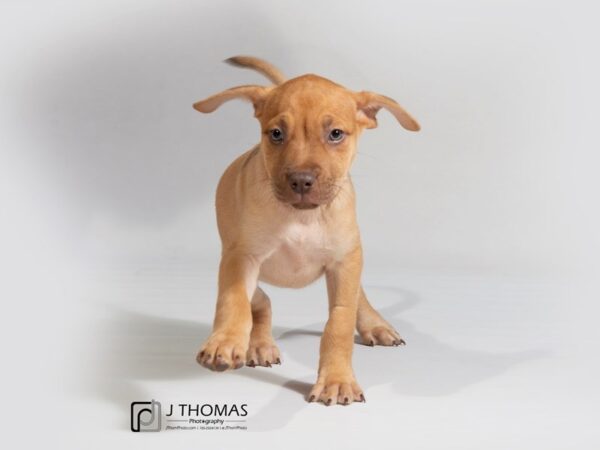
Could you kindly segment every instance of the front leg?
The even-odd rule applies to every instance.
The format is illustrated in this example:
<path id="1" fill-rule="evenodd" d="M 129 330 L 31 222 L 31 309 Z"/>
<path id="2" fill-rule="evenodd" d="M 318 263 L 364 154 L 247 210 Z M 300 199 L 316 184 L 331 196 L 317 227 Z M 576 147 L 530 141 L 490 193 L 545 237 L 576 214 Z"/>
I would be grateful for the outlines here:
<path id="1" fill-rule="evenodd" d="M 355 401 L 364 401 L 364 396 L 361 389 L 355 379 L 351 364 L 353 345 L 354 328 L 356 321 L 358 300 L 362 267 L 362 251 L 359 245 L 357 248 L 346 255 L 342 260 L 326 268 L 326 274 L 329 302 L 329 317 L 321 340 L 318 379 L 309 396 L 309 402 L 316 400 L 329 405 L 338 403 L 346 405 Z"/>
<path id="2" fill-rule="evenodd" d="M 212 370 L 223 371 L 231 368 L 236 369 L 241 368 L 246 362 L 246 354 L 248 349 L 252 320 L 250 299 L 256 287 L 258 272 L 258 263 L 253 257 L 233 251 L 224 252 L 221 262 L 219 273 L 219 290 L 212 334 L 204 344 L 197 356 L 197 361 L 204 366 Z"/>

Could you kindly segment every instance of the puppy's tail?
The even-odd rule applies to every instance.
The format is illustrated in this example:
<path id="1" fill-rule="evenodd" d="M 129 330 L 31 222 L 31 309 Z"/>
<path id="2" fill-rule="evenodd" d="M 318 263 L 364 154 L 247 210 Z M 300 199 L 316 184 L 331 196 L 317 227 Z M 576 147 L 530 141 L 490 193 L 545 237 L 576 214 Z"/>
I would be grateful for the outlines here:
<path id="1" fill-rule="evenodd" d="M 225 60 L 225 62 L 237 67 L 252 69 L 267 77 L 272 82 L 277 85 L 281 84 L 286 81 L 285 76 L 275 67 L 269 63 L 258 58 L 247 56 L 235 56 Z"/>

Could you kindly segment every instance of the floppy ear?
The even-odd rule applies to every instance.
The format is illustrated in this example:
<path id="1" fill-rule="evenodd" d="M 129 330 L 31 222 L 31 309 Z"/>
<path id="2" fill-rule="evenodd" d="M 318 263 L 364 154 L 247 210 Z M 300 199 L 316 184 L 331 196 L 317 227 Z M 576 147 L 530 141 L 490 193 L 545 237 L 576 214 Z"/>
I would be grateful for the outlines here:
<path id="1" fill-rule="evenodd" d="M 255 85 L 246 85 L 232 88 L 219 93 L 193 104 L 194 109 L 204 113 L 208 113 L 212 112 L 222 105 L 225 102 L 234 99 L 240 99 L 252 102 L 255 109 L 255 117 L 259 115 L 261 107 L 267 94 L 271 89 L 266 87 Z"/>
<path id="2" fill-rule="evenodd" d="M 377 125 L 376 114 L 382 108 L 384 108 L 393 114 L 403 128 L 412 131 L 419 131 L 420 127 L 416 120 L 395 101 L 388 97 L 375 93 L 363 91 L 356 94 L 357 107 L 358 109 L 357 116 L 357 120 L 367 128 L 375 128 Z"/>

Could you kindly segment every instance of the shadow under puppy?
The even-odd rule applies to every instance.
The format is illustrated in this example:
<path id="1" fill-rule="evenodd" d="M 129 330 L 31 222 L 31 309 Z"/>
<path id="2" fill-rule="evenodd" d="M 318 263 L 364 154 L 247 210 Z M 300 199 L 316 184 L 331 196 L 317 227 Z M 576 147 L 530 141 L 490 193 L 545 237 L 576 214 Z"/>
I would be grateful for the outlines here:
<path id="1" fill-rule="evenodd" d="M 272 336 L 270 299 L 258 285 L 259 281 L 282 287 L 301 288 L 325 274 L 329 301 L 329 317 L 321 339 L 318 378 L 307 399 L 331 404 L 364 401 L 364 394 L 355 379 L 351 362 L 355 326 L 366 345 L 397 345 L 405 343 L 398 333 L 369 303 L 361 285 L 362 251 L 355 210 L 355 196 L 349 173 L 356 151 L 358 138 L 363 129 L 376 127 L 376 115 L 382 107 L 391 112 L 405 129 L 418 132 L 420 126 L 400 105 L 390 98 L 371 92 L 354 92 L 320 76 L 308 74 L 286 81 L 280 71 L 265 61 L 252 57 L 238 56 L 227 60 L 230 64 L 256 70 L 271 80 L 274 86 L 247 85 L 231 88 L 194 104 L 194 109 L 208 114 L 230 99 L 243 99 L 252 103 L 262 131 L 260 143 L 239 157 L 227 168 L 218 185 L 216 197 L 217 222 L 222 244 L 217 305 L 212 333 L 197 356 L 198 362 L 209 369 L 220 371 L 258 365 L 270 367 L 281 362 L 279 351 Z"/>

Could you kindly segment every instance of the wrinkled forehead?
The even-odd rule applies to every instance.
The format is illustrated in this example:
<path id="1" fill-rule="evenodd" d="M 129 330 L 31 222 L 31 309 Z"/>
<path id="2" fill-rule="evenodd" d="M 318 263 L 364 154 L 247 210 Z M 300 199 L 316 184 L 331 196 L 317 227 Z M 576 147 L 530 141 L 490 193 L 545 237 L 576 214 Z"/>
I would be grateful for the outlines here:
<path id="1" fill-rule="evenodd" d="M 290 117 L 308 122 L 313 121 L 321 121 L 327 119 L 333 121 L 341 121 L 353 123 L 356 116 L 356 101 L 349 91 L 343 87 L 324 78 L 313 75 L 306 75 L 288 81 L 274 89 L 265 103 L 261 119 L 262 123 L 267 123 L 279 117 Z"/>

